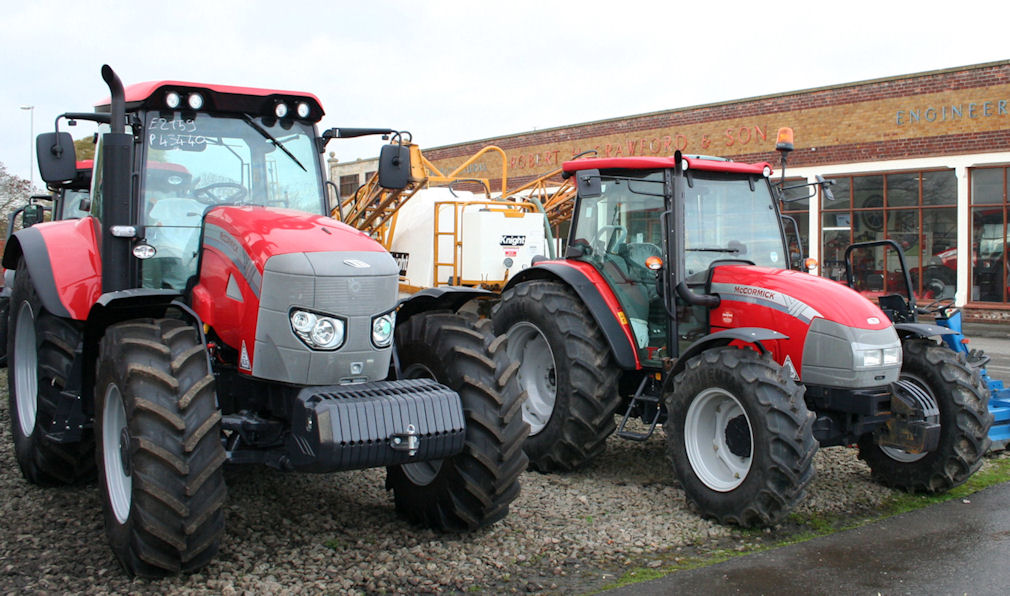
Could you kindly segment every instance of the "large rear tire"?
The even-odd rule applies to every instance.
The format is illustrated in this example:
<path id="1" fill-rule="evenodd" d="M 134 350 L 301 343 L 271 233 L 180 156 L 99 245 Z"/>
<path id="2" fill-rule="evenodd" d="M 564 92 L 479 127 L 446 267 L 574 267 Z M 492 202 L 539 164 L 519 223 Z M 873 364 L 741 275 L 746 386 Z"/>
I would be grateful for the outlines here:
<path id="1" fill-rule="evenodd" d="M 64 397 L 60 393 L 69 382 L 76 348 L 81 338 L 81 327 L 78 322 L 54 316 L 44 309 L 24 260 L 20 259 L 10 300 L 11 313 L 7 340 L 9 401 L 15 456 L 24 477 L 32 483 L 44 486 L 72 484 L 93 479 L 95 473 L 94 458 L 94 439 L 91 430 L 85 429 L 79 442 L 57 443 L 45 435 L 46 430 L 64 430 L 51 428 Z"/>
<path id="2" fill-rule="evenodd" d="M 492 314 L 496 333 L 508 335 L 508 356 L 520 365 L 518 377 L 527 397 L 522 410 L 524 419 L 530 424 L 531 434 L 524 446 L 533 468 L 543 472 L 572 470 L 585 464 L 604 450 L 606 439 L 616 430 L 614 416 L 621 403 L 617 385 L 620 372 L 613 360 L 609 346 L 588 310 L 578 297 L 564 285 L 548 281 L 530 281 L 506 290 Z"/>
<path id="3" fill-rule="evenodd" d="M 487 526 L 505 517 L 520 490 L 519 478 L 528 461 L 521 447 L 529 429 L 519 413 L 523 397 L 515 378 L 516 366 L 506 358 L 503 338 L 495 339 L 489 321 L 452 313 L 418 313 L 396 329 L 396 344 L 404 378 L 432 378 L 458 392 L 462 403 L 466 427 L 464 450 L 457 455 L 441 460 L 388 467 L 387 488 L 393 490 L 396 509 L 410 521 L 440 531 L 465 532 Z"/>
<path id="4" fill-rule="evenodd" d="M 964 357 L 931 340 L 916 338 L 903 341 L 903 361 L 899 382 L 911 384 L 933 410 L 939 412 L 930 419 L 940 423 L 940 440 L 937 449 L 928 453 L 911 454 L 898 449 L 879 447 L 870 433 L 859 438 L 859 457 L 869 465 L 873 479 L 884 485 L 909 491 L 930 493 L 946 491 L 963 483 L 981 466 L 990 442 L 988 435 L 993 419 L 988 410 L 989 392 L 979 375 L 965 362 Z"/>
<path id="5" fill-rule="evenodd" d="M 674 390 L 667 398 L 668 419 L 667 426 L 668 448 L 687 500 L 705 516 L 745 527 L 774 525 L 783 519 L 805 496 L 805 491 L 814 476 L 813 458 L 818 446 L 812 432 L 814 416 L 805 406 L 802 390 L 768 354 L 762 355 L 749 349 L 723 347 L 707 351 L 690 360 L 674 380 Z"/>
<path id="6" fill-rule="evenodd" d="M 97 460 L 104 507 L 105 529 L 113 551 L 130 576 L 155 577 L 197 570 L 207 564 L 217 552 L 224 529 L 224 506 L 226 495 L 223 466 L 226 457 L 221 441 L 221 416 L 217 407 L 214 382 L 206 355 L 195 328 L 181 321 L 169 319 L 144 319 L 111 325 L 101 342 L 97 369 L 95 429 L 98 445 Z"/>

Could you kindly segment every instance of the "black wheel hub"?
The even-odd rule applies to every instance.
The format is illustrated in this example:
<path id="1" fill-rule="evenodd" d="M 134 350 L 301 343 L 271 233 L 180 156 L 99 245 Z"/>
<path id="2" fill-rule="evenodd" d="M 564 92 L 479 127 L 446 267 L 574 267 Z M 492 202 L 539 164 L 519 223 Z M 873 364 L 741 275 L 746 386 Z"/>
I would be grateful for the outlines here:
<path id="1" fill-rule="evenodd" d="M 751 454 L 751 438 L 746 418 L 742 414 L 728 421 L 725 430 L 725 440 L 730 452 L 739 457 L 749 457 Z"/>
<path id="2" fill-rule="evenodd" d="M 131 438 L 129 433 L 128 428 L 124 427 L 121 431 L 120 436 L 120 454 L 122 465 L 124 475 L 128 477 L 132 475 L 132 461 L 130 449 Z"/>

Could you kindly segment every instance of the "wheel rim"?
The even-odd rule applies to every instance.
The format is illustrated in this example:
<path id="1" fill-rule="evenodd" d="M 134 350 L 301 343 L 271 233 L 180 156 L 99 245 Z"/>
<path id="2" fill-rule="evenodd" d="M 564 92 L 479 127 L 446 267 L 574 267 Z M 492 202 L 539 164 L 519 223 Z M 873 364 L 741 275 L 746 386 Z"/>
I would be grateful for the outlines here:
<path id="1" fill-rule="evenodd" d="M 550 420 L 556 404 L 557 388 L 556 362 L 549 343 L 538 327 L 528 322 L 521 322 L 511 327 L 508 332 L 507 354 L 512 361 L 521 363 L 517 374 L 521 386 L 526 390 L 527 396 L 521 407 L 523 420 L 529 424 L 531 436 L 540 433 Z"/>
<path id="2" fill-rule="evenodd" d="M 24 436 L 31 436 L 35 428 L 37 413 L 38 370 L 37 341 L 34 313 L 29 303 L 23 302 L 19 309 L 15 329 L 14 362 L 14 384 L 16 405 L 21 430 Z"/>
<path id="3" fill-rule="evenodd" d="M 119 389 L 114 384 L 110 384 L 106 391 L 102 416 L 102 440 L 106 490 L 114 515 L 120 524 L 125 523 L 129 516 L 132 500 L 132 478 L 128 469 L 128 456 L 124 456 L 124 451 L 128 448 L 129 440 L 125 409 Z"/>
<path id="4" fill-rule="evenodd" d="M 701 482 L 710 489 L 720 492 L 729 492 L 744 482 L 751 467 L 753 456 L 753 429 L 748 417 L 739 400 L 730 393 L 720 388 L 710 388 L 698 394 L 689 406 L 685 423 L 684 440 L 690 465 Z"/>
<path id="5" fill-rule="evenodd" d="M 918 376 L 906 373 L 901 373 L 898 383 L 908 388 L 918 399 L 920 407 L 926 412 L 936 412 L 935 416 L 930 414 L 925 417 L 926 422 L 939 423 L 939 415 L 938 402 L 926 382 Z M 885 446 L 880 446 L 881 451 L 890 458 L 901 463 L 914 463 L 926 457 L 930 452 L 910 453 L 898 448 Z"/>
<path id="6" fill-rule="evenodd" d="M 443 460 L 433 460 L 402 464 L 401 468 L 411 483 L 420 486 L 426 486 L 432 482 L 438 475 L 442 468 Z M 403 372 L 404 378 L 412 379 L 423 378 L 438 380 L 432 370 L 424 364 L 414 363 L 407 367 Z"/>

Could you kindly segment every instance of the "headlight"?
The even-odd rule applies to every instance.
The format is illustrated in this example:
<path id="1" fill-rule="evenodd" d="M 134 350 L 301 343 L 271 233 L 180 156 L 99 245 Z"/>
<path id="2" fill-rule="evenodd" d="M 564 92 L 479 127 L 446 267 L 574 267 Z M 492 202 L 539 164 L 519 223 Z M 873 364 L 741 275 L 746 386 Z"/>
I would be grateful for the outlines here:
<path id="1" fill-rule="evenodd" d="M 883 363 L 887 365 L 901 364 L 902 360 L 901 356 L 902 354 L 900 347 L 895 347 L 891 348 L 887 348 L 883 349 Z"/>
<path id="2" fill-rule="evenodd" d="M 198 110 L 202 108 L 204 104 L 204 99 L 202 95 L 198 93 L 193 93 L 188 96 L 188 100 L 187 102 L 190 108 L 194 110 Z"/>
<path id="3" fill-rule="evenodd" d="M 288 106 L 283 103 L 279 103 L 275 105 L 275 115 L 279 118 L 283 118 L 287 116 L 288 110 Z"/>
<path id="4" fill-rule="evenodd" d="M 321 350 L 334 350 L 340 347 L 344 343 L 346 326 L 343 320 L 333 316 L 297 309 L 293 309 L 289 315 L 292 329 L 302 342 L 312 349 Z"/>
<path id="5" fill-rule="evenodd" d="M 882 349 L 875 349 L 873 350 L 862 350 L 857 352 L 857 365 L 864 368 L 881 366 L 883 362 Z"/>
<path id="6" fill-rule="evenodd" d="M 395 322 L 395 312 L 390 312 L 372 319 L 372 334 L 371 334 L 373 345 L 380 348 L 388 347 L 392 341 L 393 333 Z"/>
<path id="7" fill-rule="evenodd" d="M 855 349 L 855 364 L 857 368 L 875 368 L 884 366 L 887 367 L 901 364 L 901 347 L 889 347 L 889 348 L 859 349 Z"/>
<path id="8" fill-rule="evenodd" d="M 299 117 L 304 119 L 308 117 L 310 113 L 310 106 L 305 102 L 300 102 L 297 106 L 297 113 Z"/>
<path id="9" fill-rule="evenodd" d="M 171 109 L 175 109 L 179 107 L 181 103 L 181 98 L 179 94 L 173 91 L 166 94 L 165 99 L 166 106 Z"/>

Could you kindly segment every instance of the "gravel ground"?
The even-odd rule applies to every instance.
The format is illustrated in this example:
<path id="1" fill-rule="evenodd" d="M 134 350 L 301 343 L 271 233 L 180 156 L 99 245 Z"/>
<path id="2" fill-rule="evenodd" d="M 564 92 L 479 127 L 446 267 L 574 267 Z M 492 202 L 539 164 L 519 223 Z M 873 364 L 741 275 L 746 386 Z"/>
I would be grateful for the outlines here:
<path id="1" fill-rule="evenodd" d="M 285 474 L 264 468 L 243 467 L 225 472 L 229 489 L 226 536 L 216 560 L 199 574 L 156 581 L 126 579 L 106 544 L 97 485 L 42 490 L 24 481 L 13 458 L 5 372 L 0 374 L 0 592 L 89 592 L 257 594 L 283 593 L 410 593 L 444 591 L 583 592 L 601 587 L 632 566 L 657 566 L 712 543 L 744 549 L 752 543 L 771 540 L 797 528 L 769 530 L 757 538 L 705 521 L 688 509 L 666 458 L 662 431 L 643 444 L 612 438 L 605 455 L 583 472 L 563 475 L 524 474 L 521 493 L 506 519 L 485 531 L 463 536 L 443 536 L 408 525 L 395 515 L 391 497 L 384 489 L 384 470 L 318 475 Z M 816 458 L 817 476 L 799 513 L 815 515 L 870 511 L 893 492 L 870 482 L 868 468 L 856 458 L 855 450 L 834 448 L 821 451 Z"/>

